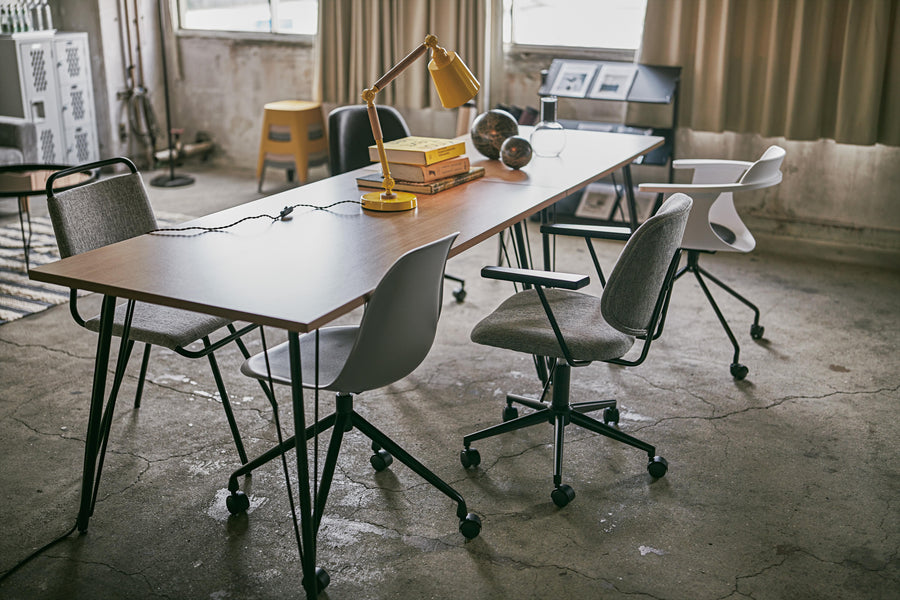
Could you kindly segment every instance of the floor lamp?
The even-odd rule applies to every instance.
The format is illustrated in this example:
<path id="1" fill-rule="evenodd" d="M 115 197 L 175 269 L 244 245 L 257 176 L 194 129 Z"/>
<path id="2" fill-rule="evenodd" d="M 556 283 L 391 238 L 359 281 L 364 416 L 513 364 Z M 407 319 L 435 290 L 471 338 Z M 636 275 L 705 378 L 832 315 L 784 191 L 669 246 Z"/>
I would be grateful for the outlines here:
<path id="1" fill-rule="evenodd" d="M 167 67 L 164 29 L 163 22 L 163 0 L 158 0 L 158 20 L 163 79 L 166 120 L 166 125 L 168 136 L 168 147 L 169 173 L 155 177 L 149 183 L 156 187 L 179 187 L 194 183 L 193 177 L 175 174 L 175 154 L 171 122 Z"/>

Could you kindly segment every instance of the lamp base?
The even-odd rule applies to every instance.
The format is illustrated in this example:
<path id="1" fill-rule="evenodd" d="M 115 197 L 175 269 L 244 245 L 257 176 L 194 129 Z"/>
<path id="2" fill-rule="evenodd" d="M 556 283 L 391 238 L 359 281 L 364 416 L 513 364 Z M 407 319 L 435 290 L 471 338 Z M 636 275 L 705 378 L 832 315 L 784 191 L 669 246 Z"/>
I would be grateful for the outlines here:
<path id="1" fill-rule="evenodd" d="M 417 207 L 417 198 L 414 194 L 406 192 L 393 192 L 393 198 L 383 198 L 383 192 L 379 191 L 375 191 L 361 195 L 361 202 L 362 208 L 375 211 L 406 211 Z"/>

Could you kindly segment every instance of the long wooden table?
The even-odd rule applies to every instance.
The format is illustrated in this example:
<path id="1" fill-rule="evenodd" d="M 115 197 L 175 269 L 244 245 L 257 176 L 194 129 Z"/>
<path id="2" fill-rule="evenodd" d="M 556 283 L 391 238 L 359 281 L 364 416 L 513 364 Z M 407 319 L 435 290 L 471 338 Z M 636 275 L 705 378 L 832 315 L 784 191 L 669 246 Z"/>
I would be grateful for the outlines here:
<path id="1" fill-rule="evenodd" d="M 117 297 L 182 308 L 287 330 L 294 380 L 292 395 L 295 432 L 306 430 L 300 371 L 299 334 L 313 331 L 364 303 L 388 268 L 405 252 L 454 232 L 460 232 L 449 255 L 457 255 L 589 184 L 621 168 L 627 172 L 632 161 L 661 145 L 664 138 L 569 130 L 564 154 L 556 158 L 535 157 L 519 172 L 505 167 L 500 161 L 484 159 L 467 140 L 467 152 L 473 164 L 487 169 L 483 178 L 434 195 L 419 195 L 417 209 L 394 213 L 366 212 L 356 203 L 361 193 L 354 180 L 361 170 L 332 177 L 185 223 L 183 226 L 221 227 L 247 218 L 239 224 L 222 231 L 198 233 L 166 233 L 145 235 L 32 269 L 29 276 L 36 280 L 104 294 L 95 365 L 84 461 L 78 529 L 85 532 L 91 515 L 101 416 L 111 344 L 113 314 Z M 308 457 L 305 445 L 297 443 L 303 577 L 308 597 L 315 597 L 315 533 L 313 529 Z M 288 221 L 252 216 L 279 214 L 285 206 L 295 206 Z"/>

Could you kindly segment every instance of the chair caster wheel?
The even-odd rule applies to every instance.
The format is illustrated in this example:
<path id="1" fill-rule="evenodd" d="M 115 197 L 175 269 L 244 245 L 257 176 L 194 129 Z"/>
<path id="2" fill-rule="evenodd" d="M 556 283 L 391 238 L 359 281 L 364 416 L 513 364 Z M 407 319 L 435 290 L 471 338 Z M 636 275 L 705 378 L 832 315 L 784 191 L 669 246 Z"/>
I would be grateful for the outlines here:
<path id="1" fill-rule="evenodd" d="M 249 509 L 250 503 L 249 499 L 245 493 L 239 490 L 234 492 L 226 498 L 226 506 L 230 514 L 237 515 L 245 512 Z"/>
<path id="2" fill-rule="evenodd" d="M 750 334 L 752 339 L 762 339 L 764 334 L 765 328 L 763 326 L 756 324 L 751 325 Z"/>
<path id="3" fill-rule="evenodd" d="M 732 376 L 737 380 L 741 380 L 745 379 L 749 372 L 749 368 L 744 365 L 739 363 L 732 363 L 730 367 L 730 371 Z"/>
<path id="4" fill-rule="evenodd" d="M 517 408 L 513 406 L 508 406 L 503 409 L 502 415 L 502 419 L 504 422 L 516 419 L 519 416 Z"/>
<path id="5" fill-rule="evenodd" d="M 467 539 L 470 540 L 478 536 L 482 528 L 481 519 L 475 513 L 468 513 L 466 517 L 460 521 L 459 528 L 460 533 Z"/>
<path id="6" fill-rule="evenodd" d="M 667 461 L 663 457 L 655 456 L 649 460 L 647 467 L 649 474 L 655 479 L 662 478 L 667 473 L 668 467 Z"/>
<path id="7" fill-rule="evenodd" d="M 603 420 L 604 424 L 614 423 L 614 424 L 618 425 L 620 417 L 620 411 L 615 407 L 609 407 L 603 410 Z"/>
<path id="8" fill-rule="evenodd" d="M 467 293 L 464 288 L 460 288 L 452 292 L 453 297 L 455 298 L 457 303 L 463 303 L 466 297 Z"/>
<path id="9" fill-rule="evenodd" d="M 470 467 L 477 467 L 481 461 L 480 453 L 475 449 L 467 448 L 460 452 L 460 461 L 463 467 L 467 469 Z"/>
<path id="10" fill-rule="evenodd" d="M 566 484 L 562 484 L 551 492 L 551 498 L 556 506 L 563 508 L 575 498 L 575 490 Z"/>
<path id="11" fill-rule="evenodd" d="M 326 570 L 320 567 L 316 567 L 315 572 L 315 577 L 317 588 L 317 592 L 323 591 L 330 583 L 330 577 Z M 302 584 L 305 589 L 306 587 L 306 581 L 307 580 L 303 579 Z"/>
<path id="12" fill-rule="evenodd" d="M 378 449 L 370 458 L 370 462 L 375 471 L 379 472 L 385 470 L 393 463 L 393 456 L 384 449 Z"/>

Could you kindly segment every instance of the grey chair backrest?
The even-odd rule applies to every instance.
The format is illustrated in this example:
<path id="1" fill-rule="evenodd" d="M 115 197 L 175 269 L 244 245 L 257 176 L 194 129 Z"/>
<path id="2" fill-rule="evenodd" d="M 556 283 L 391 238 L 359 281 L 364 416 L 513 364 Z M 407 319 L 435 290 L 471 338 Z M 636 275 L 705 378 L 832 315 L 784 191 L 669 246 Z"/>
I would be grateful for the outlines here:
<path id="1" fill-rule="evenodd" d="M 144 234 L 157 228 L 157 222 L 139 172 L 104 179 L 65 191 L 57 192 L 47 198 L 48 208 L 60 253 L 63 258 Z"/>
<path id="2" fill-rule="evenodd" d="M 379 283 L 366 306 L 354 346 L 341 372 L 329 388 L 351 393 L 358 393 L 391 384 L 412 372 L 424 359 L 433 344 L 441 309 L 444 269 L 450 248 L 458 233 L 453 234 L 408 252 L 394 263 Z"/>
<path id="3" fill-rule="evenodd" d="M 654 310 L 672 260 L 680 245 L 692 203 L 691 198 L 680 192 L 669 197 L 656 214 L 643 223 L 630 237 L 619 257 L 609 277 L 601 298 L 601 309 L 604 319 L 619 331 L 638 337 L 648 336 Z"/>

